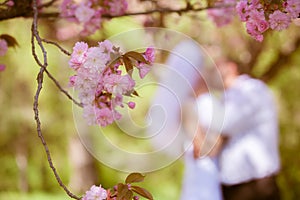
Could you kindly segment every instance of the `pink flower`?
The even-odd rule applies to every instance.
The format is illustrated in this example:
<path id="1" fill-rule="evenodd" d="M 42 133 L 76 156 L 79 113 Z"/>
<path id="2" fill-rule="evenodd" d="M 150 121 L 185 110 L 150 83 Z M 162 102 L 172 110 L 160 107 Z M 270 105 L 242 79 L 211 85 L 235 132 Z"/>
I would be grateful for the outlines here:
<path id="1" fill-rule="evenodd" d="M 116 106 L 124 107 L 123 104 L 123 96 L 120 94 L 116 94 L 115 98 L 112 99 L 112 103 L 111 104 L 113 108 L 118 107 Z"/>
<path id="2" fill-rule="evenodd" d="M 234 8 L 232 7 L 227 7 L 225 8 L 220 8 L 212 9 L 208 10 L 208 17 L 215 23 L 217 27 L 221 27 L 230 23 L 232 20 L 234 16 Z M 216 2 L 216 6 L 229 6 L 232 5 L 233 7 L 236 2 L 235 0 L 224 0 L 220 2 Z"/>
<path id="3" fill-rule="evenodd" d="M 80 23 L 85 23 L 89 21 L 93 16 L 95 13 L 94 9 L 93 9 L 86 5 L 82 3 L 83 4 L 81 4 L 76 8 L 75 13 L 74 12 L 76 18 L 77 18 Z"/>
<path id="4" fill-rule="evenodd" d="M 91 190 L 87 191 L 85 195 L 82 199 L 83 200 L 105 200 L 107 197 L 107 191 L 105 189 L 101 188 L 101 186 L 98 187 L 94 185 L 89 189 Z"/>
<path id="5" fill-rule="evenodd" d="M 278 10 L 277 10 L 273 12 L 275 13 L 270 14 L 269 17 L 270 28 L 276 30 L 280 31 L 281 30 L 288 28 L 288 27 L 291 22 L 291 18 L 286 14 Z"/>
<path id="6" fill-rule="evenodd" d="M 4 64 L 0 64 L 0 72 L 5 70 L 6 66 Z"/>
<path id="7" fill-rule="evenodd" d="M 248 0 L 242 0 L 238 2 L 236 6 L 236 10 L 241 20 L 241 21 L 245 22 L 247 19 L 249 15 L 249 13 Z"/>
<path id="8" fill-rule="evenodd" d="M 4 56 L 6 53 L 8 49 L 8 45 L 6 41 L 4 39 L 0 39 L 0 56 Z"/>
<path id="9" fill-rule="evenodd" d="M 73 50 L 70 61 L 69 62 L 70 67 L 76 70 L 85 62 L 86 58 L 86 54 L 88 50 L 88 45 L 84 42 L 77 42 L 73 48 Z"/>
<path id="10" fill-rule="evenodd" d="M 293 18 L 293 19 L 298 17 L 300 14 L 300 1 L 298 0 L 287 0 L 286 2 L 286 6 L 285 10 L 290 14 L 291 18 Z"/>
<path id="11" fill-rule="evenodd" d="M 148 73 L 149 73 L 151 69 L 150 66 L 143 63 L 140 63 L 137 67 L 139 71 L 139 75 L 142 80 Z"/>
<path id="12" fill-rule="evenodd" d="M 265 20 L 259 20 L 261 21 L 257 22 L 257 25 L 258 31 L 262 33 L 266 31 L 269 27 L 269 25 L 267 21 Z"/>
<path id="13" fill-rule="evenodd" d="M 112 93 L 113 93 L 115 89 L 113 88 L 117 87 L 118 83 L 120 82 L 121 76 L 122 75 L 114 74 L 107 74 L 109 75 L 105 75 L 102 80 L 103 87 L 107 92 Z M 118 92 L 116 92 L 114 93 L 121 94 L 122 94 L 122 91 Z"/>
<path id="14" fill-rule="evenodd" d="M 155 51 L 153 47 L 150 47 L 146 49 L 145 54 L 145 58 L 148 62 L 153 63 L 155 59 Z"/>
<path id="15" fill-rule="evenodd" d="M 72 75 L 69 79 L 69 85 L 70 87 L 74 87 L 75 86 L 76 78 L 77 77 L 75 74 L 73 77 Z"/>
<path id="16" fill-rule="evenodd" d="M 10 0 L 6 2 L 6 5 L 11 7 L 15 5 L 14 1 L 12 0 Z"/>
<path id="17" fill-rule="evenodd" d="M 253 21 L 247 21 L 246 24 L 247 33 L 253 37 L 255 39 L 260 42 L 263 41 L 263 37 L 264 38 L 261 32 L 258 31 L 258 29 L 257 24 Z"/>
<path id="18" fill-rule="evenodd" d="M 74 16 L 74 13 L 76 9 L 76 5 L 74 4 L 72 0 L 63 0 L 63 1 L 60 5 L 60 16 L 63 17 L 68 17 L 70 19 L 71 16 Z"/>
<path id="19" fill-rule="evenodd" d="M 90 20 L 85 23 L 84 24 L 84 28 L 80 33 L 81 36 L 88 36 L 94 33 L 99 29 L 101 28 L 101 23 L 102 21 L 101 16 L 99 17 L 94 17 Z"/>
<path id="20" fill-rule="evenodd" d="M 98 44 L 101 49 L 103 53 L 110 55 L 110 52 L 114 51 L 113 50 L 113 44 L 108 40 L 104 40 L 103 42 L 99 42 Z"/>
<path id="21" fill-rule="evenodd" d="M 110 7 L 108 12 L 110 13 L 108 14 L 115 15 L 121 15 L 125 13 L 128 7 L 128 4 L 126 0 L 110 0 L 108 3 L 109 7 Z"/>
<path id="22" fill-rule="evenodd" d="M 126 94 L 131 93 L 135 85 L 135 81 L 128 75 L 124 75 L 123 77 L 122 75 L 116 84 L 113 89 L 113 93 L 116 94 Z"/>
<path id="23" fill-rule="evenodd" d="M 102 71 L 106 68 L 106 64 L 109 60 L 110 58 L 108 55 L 103 53 L 101 48 L 99 47 L 92 47 L 88 49 L 86 56 L 86 60 L 83 66 L 86 68 L 91 70 L 91 72 Z"/>
<path id="24" fill-rule="evenodd" d="M 114 111 L 109 108 L 105 107 L 107 108 L 102 108 L 97 110 L 96 115 L 96 123 L 103 127 L 113 123 L 115 119 L 114 116 Z"/>
<path id="25" fill-rule="evenodd" d="M 136 102 L 128 102 L 128 107 L 132 109 L 134 109 L 136 104 L 134 103 Z"/>

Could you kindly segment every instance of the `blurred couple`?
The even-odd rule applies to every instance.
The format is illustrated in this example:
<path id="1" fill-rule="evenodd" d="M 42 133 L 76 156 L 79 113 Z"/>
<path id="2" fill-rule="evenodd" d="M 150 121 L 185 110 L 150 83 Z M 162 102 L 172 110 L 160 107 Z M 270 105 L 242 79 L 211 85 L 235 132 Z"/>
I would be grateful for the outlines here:
<path id="1" fill-rule="evenodd" d="M 182 146 L 184 157 L 185 169 L 182 183 L 181 200 L 280 200 L 279 190 L 276 181 L 276 176 L 280 169 L 280 163 L 278 149 L 278 126 L 276 108 L 272 94 L 266 85 L 261 81 L 241 73 L 237 64 L 225 58 L 218 59 L 214 68 L 206 68 L 203 51 L 194 40 L 187 40 L 179 43 L 173 50 L 165 63 L 172 73 L 164 77 L 162 83 L 168 90 L 172 89 L 172 93 L 167 94 L 166 89 L 158 89 L 151 105 L 160 105 L 165 112 L 164 127 L 158 128 L 163 116 L 159 113 L 151 113 L 152 123 L 149 127 L 148 132 L 159 131 L 157 137 L 153 137 L 153 143 L 159 148 L 166 148 L 166 153 L 173 154 L 178 150 L 178 146 Z M 175 78 L 174 73 L 179 74 L 182 78 L 183 82 Z M 171 94 L 177 96 L 172 101 Z"/>

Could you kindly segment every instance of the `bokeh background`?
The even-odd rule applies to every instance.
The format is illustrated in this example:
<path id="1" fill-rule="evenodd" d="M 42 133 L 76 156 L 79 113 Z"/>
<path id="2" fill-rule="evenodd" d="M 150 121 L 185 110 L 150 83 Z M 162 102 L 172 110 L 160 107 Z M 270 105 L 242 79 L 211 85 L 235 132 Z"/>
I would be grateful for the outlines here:
<path id="1" fill-rule="evenodd" d="M 282 163 L 282 169 L 278 177 L 278 181 L 284 200 L 295 200 L 300 199 L 300 94 L 299 90 L 300 80 L 300 28 L 295 21 L 287 30 L 279 32 L 267 32 L 262 43 L 256 42 L 246 34 L 243 24 L 236 20 L 226 27 L 218 28 L 208 20 L 204 12 L 181 14 L 176 13 L 161 15 L 157 13 L 150 16 L 130 17 L 122 17 L 105 22 L 102 29 L 95 34 L 85 39 L 91 45 L 122 32 L 146 26 L 165 27 L 185 34 L 197 41 L 204 46 L 210 47 L 210 51 L 221 51 L 226 53 L 236 60 L 239 64 L 244 66 L 247 73 L 264 80 L 270 86 L 276 97 L 279 111 L 280 131 L 280 152 Z M 51 199 L 59 200 L 69 198 L 58 185 L 48 165 L 43 147 L 37 135 L 32 107 L 33 103 L 33 97 L 36 87 L 36 76 L 39 69 L 32 56 L 30 47 L 31 31 L 31 19 L 12 19 L 0 22 L 0 34 L 9 34 L 15 37 L 19 45 L 10 49 L 5 57 L 0 57 L 0 62 L 6 64 L 6 70 L 0 73 L 0 164 L 0 199 L 12 200 L 19 199 Z M 127 174 L 108 167 L 92 157 L 80 143 L 73 119 L 72 102 L 65 97 L 47 77 L 45 81 L 40 101 L 40 112 L 44 134 L 52 155 L 54 163 L 63 181 L 77 194 L 82 194 L 93 184 L 100 184 L 106 188 L 112 187 L 117 183 L 123 181 Z M 184 165 L 181 158 L 173 163 L 159 170 L 147 173 L 145 181 L 141 185 L 148 189 L 156 199 L 162 200 L 179 198 Z M 61 20 L 53 21 L 44 19 L 40 21 L 40 33 L 43 37 L 57 42 L 70 51 L 75 42 L 81 40 L 72 25 Z M 49 71 L 53 74 L 63 87 L 68 88 L 68 79 L 72 72 L 68 65 L 68 57 L 64 55 L 54 46 L 46 45 L 49 58 Z M 105 129 L 109 136 L 122 145 L 133 145 L 138 149 L 150 144 L 132 144 L 130 138 L 114 123 Z M 149 88 L 149 91 L 143 91 L 142 106 L 131 112 L 139 119 L 143 119 L 155 88 Z M 164 62 L 166 54 L 157 55 L 157 62 Z M 133 37 L 129 43 L 143 40 L 145 36 Z M 158 76 L 154 73 L 150 73 L 149 78 L 155 81 Z M 95 141 L 101 145 L 101 141 Z"/>

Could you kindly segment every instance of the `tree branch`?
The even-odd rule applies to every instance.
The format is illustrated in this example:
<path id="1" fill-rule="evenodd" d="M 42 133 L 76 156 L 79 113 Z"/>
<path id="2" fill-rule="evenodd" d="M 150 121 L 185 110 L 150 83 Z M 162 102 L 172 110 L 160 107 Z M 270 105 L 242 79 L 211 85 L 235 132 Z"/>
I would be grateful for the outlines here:
<path id="1" fill-rule="evenodd" d="M 195 8 L 189 4 L 184 8 L 176 9 L 161 8 L 157 8 L 152 10 L 144 11 L 139 12 L 127 13 L 120 15 L 113 15 L 105 14 L 107 15 L 102 15 L 102 18 L 106 18 L 108 19 L 129 16 L 148 15 L 156 13 L 168 14 L 173 13 L 177 13 L 180 15 L 184 13 L 193 12 L 198 12 L 211 9 L 217 9 L 229 7 L 233 6 L 232 4 L 216 6 L 212 6 Z M 32 12 L 33 12 L 31 7 L 26 7 L 26 10 L 23 10 L 19 5 L 18 7 L 14 7 L 13 11 L 15 12 L 11 13 L 8 13 L 11 11 L 7 10 L 0 10 L 0 21 L 14 18 L 19 17 L 31 18 L 32 16 Z M 40 12 L 39 14 L 39 18 L 58 18 L 60 14 L 59 12 L 53 12 L 49 13 L 45 12 Z M 46 6 L 50 6 L 55 0 L 53 0 Z M 41 6 L 46 8 L 45 4 Z"/>
<path id="2" fill-rule="evenodd" d="M 46 70 L 47 65 L 48 67 L 47 58 L 47 53 L 43 46 L 42 41 L 39 35 L 37 27 L 38 21 L 38 15 L 37 0 L 33 0 L 33 9 L 34 13 L 32 27 L 32 36 L 31 40 L 32 46 L 32 51 L 34 58 L 37 62 L 40 67 L 40 70 L 37 77 L 37 84 L 38 84 L 36 92 L 34 98 L 33 108 L 37 127 L 37 132 L 40 139 L 42 143 L 46 153 L 48 162 L 51 169 L 54 174 L 56 179 L 59 184 L 70 197 L 79 200 L 82 198 L 78 197 L 69 191 L 68 189 L 63 183 L 59 175 L 58 174 L 56 169 L 52 161 L 51 154 L 48 147 L 43 135 L 41 127 L 41 122 L 39 116 L 39 108 L 38 110 L 39 97 L 42 89 L 43 83 L 44 73 Z M 40 61 L 36 54 L 35 49 L 35 41 L 34 43 L 35 38 L 38 43 L 38 44 L 42 51 L 43 55 L 43 62 Z"/>

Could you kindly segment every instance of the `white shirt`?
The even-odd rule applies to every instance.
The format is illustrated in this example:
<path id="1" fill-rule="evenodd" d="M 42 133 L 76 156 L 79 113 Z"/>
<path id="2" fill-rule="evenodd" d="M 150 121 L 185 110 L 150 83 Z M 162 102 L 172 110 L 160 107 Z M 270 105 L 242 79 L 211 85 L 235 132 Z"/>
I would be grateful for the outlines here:
<path id="1" fill-rule="evenodd" d="M 223 148 L 219 158 L 220 173 L 223 184 L 232 185 L 242 183 L 253 179 L 262 178 L 277 173 L 280 167 L 278 148 L 278 129 L 277 114 L 274 101 L 272 94 L 266 85 L 262 81 L 251 78 L 246 75 L 240 75 L 233 86 L 225 92 L 223 108 L 219 108 L 221 113 L 224 108 L 224 114 L 222 134 L 229 137 L 228 143 Z"/>

